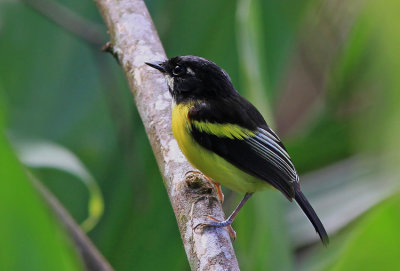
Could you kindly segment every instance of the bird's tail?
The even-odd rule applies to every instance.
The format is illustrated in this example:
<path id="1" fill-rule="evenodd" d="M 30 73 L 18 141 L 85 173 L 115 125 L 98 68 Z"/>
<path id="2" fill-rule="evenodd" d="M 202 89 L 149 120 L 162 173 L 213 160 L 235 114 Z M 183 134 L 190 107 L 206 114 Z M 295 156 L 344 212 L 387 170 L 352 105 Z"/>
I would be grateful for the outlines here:
<path id="1" fill-rule="evenodd" d="M 304 213 L 307 217 L 314 227 L 320 238 L 322 242 L 325 246 L 329 243 L 329 238 L 325 229 L 322 223 L 318 217 L 314 210 L 302 192 L 298 189 L 296 189 L 295 195 L 295 199 L 298 204 L 301 208 Z"/>

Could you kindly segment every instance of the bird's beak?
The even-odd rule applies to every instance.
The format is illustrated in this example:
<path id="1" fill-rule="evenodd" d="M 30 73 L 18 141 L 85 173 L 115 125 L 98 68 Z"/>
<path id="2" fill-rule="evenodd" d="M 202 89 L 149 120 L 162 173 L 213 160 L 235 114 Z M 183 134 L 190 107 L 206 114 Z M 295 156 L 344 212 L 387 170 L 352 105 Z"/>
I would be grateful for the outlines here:
<path id="1" fill-rule="evenodd" d="M 144 63 L 151 67 L 156 69 L 163 73 L 167 72 L 166 71 L 164 67 L 164 62 L 162 61 L 155 61 L 151 62 L 146 62 Z"/>

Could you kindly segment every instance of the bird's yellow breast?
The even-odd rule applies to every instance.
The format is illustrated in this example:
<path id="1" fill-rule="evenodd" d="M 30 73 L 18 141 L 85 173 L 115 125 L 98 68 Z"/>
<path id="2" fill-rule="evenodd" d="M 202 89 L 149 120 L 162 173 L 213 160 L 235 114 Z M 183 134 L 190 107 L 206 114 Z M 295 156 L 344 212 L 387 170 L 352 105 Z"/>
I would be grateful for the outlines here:
<path id="1" fill-rule="evenodd" d="M 211 178 L 215 181 L 231 189 L 241 193 L 254 192 L 262 189 L 268 186 L 266 182 L 252 176 L 234 166 L 218 155 L 208 150 L 197 143 L 192 137 L 190 133 L 190 123 L 188 117 L 188 113 L 193 104 L 178 104 L 173 107 L 172 114 L 172 128 L 173 134 L 181 150 L 188 160 L 195 168 L 199 169 L 202 173 Z"/>

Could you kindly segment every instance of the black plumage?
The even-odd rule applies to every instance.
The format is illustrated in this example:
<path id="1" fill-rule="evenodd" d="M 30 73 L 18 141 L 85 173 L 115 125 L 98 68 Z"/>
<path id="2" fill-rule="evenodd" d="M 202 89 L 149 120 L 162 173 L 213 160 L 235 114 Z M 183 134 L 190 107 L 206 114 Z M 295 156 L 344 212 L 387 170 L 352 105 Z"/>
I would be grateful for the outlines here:
<path id="1" fill-rule="evenodd" d="M 290 177 L 284 171 L 280 170 L 268 160 L 262 158 L 251 146 L 246 140 L 234 139 L 223 137 L 219 137 L 212 134 L 200 131 L 193 126 L 191 132 L 193 137 L 200 145 L 209 150 L 214 152 L 225 159 L 232 164 L 249 174 L 268 182 L 274 187 L 280 191 L 290 200 L 294 197 L 294 190 L 293 183 L 297 180 Z M 189 111 L 188 116 L 190 120 L 204 121 L 204 122 L 224 124 L 235 124 L 253 131 L 260 127 L 261 128 L 269 129 L 265 121 L 253 105 L 239 95 L 236 95 L 230 99 L 226 98 L 224 103 L 215 103 L 209 102 L 196 104 Z"/>
<path id="2" fill-rule="evenodd" d="M 294 198 L 314 227 L 325 245 L 328 241 L 328 236 L 324 227 L 313 209 L 300 189 L 299 178 L 292 162 L 284 146 L 276 134 L 270 129 L 262 116 L 256 108 L 236 91 L 227 73 L 214 63 L 204 58 L 192 56 L 185 56 L 181 57 L 175 57 L 162 62 L 146 63 L 163 73 L 167 81 L 171 95 L 177 105 L 185 105 L 181 108 L 189 108 L 186 117 L 188 121 L 181 129 L 188 129 L 191 138 L 205 149 L 216 154 L 237 168 L 258 179 L 268 183 L 283 193 L 290 201 Z M 210 124 L 227 125 L 234 125 L 251 131 L 251 135 L 239 138 L 230 137 L 215 133 L 210 129 L 203 129 L 196 126 L 196 122 L 202 123 L 206 126 Z M 222 222 L 214 222 L 207 224 L 219 227 L 230 225 L 238 212 L 253 191 L 248 191 L 241 203 L 228 219 Z"/>

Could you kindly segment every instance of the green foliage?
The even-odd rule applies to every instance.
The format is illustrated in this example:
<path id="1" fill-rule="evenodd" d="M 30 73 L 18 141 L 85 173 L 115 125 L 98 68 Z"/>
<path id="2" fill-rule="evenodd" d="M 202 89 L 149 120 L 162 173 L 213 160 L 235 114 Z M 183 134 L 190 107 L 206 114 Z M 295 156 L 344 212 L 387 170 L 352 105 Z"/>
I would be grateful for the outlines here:
<path id="1" fill-rule="evenodd" d="M 400 248 L 398 244 L 400 241 L 400 235 L 398 229 L 400 225 L 400 220 L 398 215 L 400 208 L 400 196 L 396 195 L 376 207 L 358 221 L 338 235 L 330 245 L 330 249 L 316 252 L 302 269 L 307 270 L 345 271 L 348 270 L 398 270 L 400 266 L 398 259 Z"/>
<path id="2" fill-rule="evenodd" d="M 94 228 L 103 214 L 104 205 L 101 191 L 96 181 L 77 157 L 66 149 L 58 145 L 47 142 L 21 142 L 17 140 L 13 140 L 16 146 L 19 159 L 26 165 L 32 168 L 42 168 L 57 169 L 73 175 L 79 179 L 87 188 L 89 193 L 88 212 L 88 216 L 81 224 L 82 229 L 87 232 Z"/>
<path id="3" fill-rule="evenodd" d="M 317 73 L 320 89 L 316 108 L 306 108 L 309 118 L 283 139 L 299 172 L 304 173 L 319 169 L 353 155 L 367 155 L 377 160 L 372 171 L 387 171 L 395 169 L 400 160 L 397 153 L 400 133 L 399 63 L 400 25 L 397 19 L 398 1 L 371 1 L 352 8 L 358 11 L 346 13 L 350 4 L 327 5 L 327 1 L 238 0 L 172 1 L 148 0 L 147 3 L 168 55 L 198 55 L 211 59 L 227 70 L 238 90 L 258 105 L 273 126 L 281 116 L 273 115 L 283 97 L 301 103 L 302 85 L 295 85 L 297 96 L 285 96 L 285 82 L 291 80 L 306 67 L 317 70 L 321 67 L 312 62 L 298 67 L 291 73 L 299 59 L 308 60 L 307 53 L 312 56 L 315 42 L 335 57 Z M 0 3 L 0 89 L 0 121 L 11 138 L 56 142 L 75 154 L 97 181 L 104 198 L 104 214 L 96 227 L 88 234 L 116 270 L 188 270 L 188 265 L 174 217 L 152 153 L 120 68 L 112 58 L 66 32 L 19 2 Z M 305 270 L 350 270 L 397 269 L 398 217 L 399 201 L 396 197 L 382 204 L 338 234 L 333 234 L 331 244 L 326 250 L 317 245 L 306 253 L 296 254 L 301 248 L 292 247 L 289 227 L 296 227 L 285 222 L 285 199 L 274 190 L 254 195 L 235 221 L 238 238 L 234 244 L 242 270 L 296 270 L 300 261 Z M 49 270 L 77 270 L 80 266 L 68 240 L 40 201 L 4 138 L 2 132 L 0 157 L 8 169 L 0 171 L 1 200 L 0 257 L 1 264 L 19 264 L 22 271 L 24 262 L 15 260 L 25 256 L 39 271 L 42 257 L 49 261 Z M 52 190 L 79 223 L 88 216 L 89 199 L 85 188 L 75 182 L 74 176 L 55 170 L 35 168 L 31 172 Z M 102 23 L 93 2 L 59 1 L 91 21 Z M 225 206 L 228 213 L 239 198 L 227 197 Z M 340 38 L 324 41 L 326 32 Z M 316 60 L 329 59 L 329 55 L 315 55 Z M 1 252 L 6 248 L 11 248 L 9 255 Z M 284 109 L 288 111 L 296 110 L 295 106 Z M 392 159 L 381 159 L 390 153 Z"/>
<path id="4" fill-rule="evenodd" d="M 286 224 L 282 215 L 284 209 L 282 204 L 283 202 L 279 200 L 281 196 L 274 191 L 266 191 L 264 192 L 256 193 L 251 200 L 245 206 L 240 215 L 240 219 L 236 219 L 234 228 L 237 232 L 238 239 L 234 243 L 235 250 L 238 255 L 238 259 L 242 270 L 292 270 L 294 265 L 293 260 L 293 254 L 291 253 L 289 236 L 286 233 L 288 229 Z"/>
<path id="5" fill-rule="evenodd" d="M 329 267 L 325 270 L 339 271 L 352 270 L 396 270 L 400 269 L 400 263 L 397 256 L 400 254 L 400 248 L 398 245 L 400 241 L 400 234 L 398 230 L 400 226 L 400 217 L 398 216 L 400 209 L 400 197 L 398 196 L 383 204 L 372 211 L 357 223 L 345 242 L 337 260 Z"/>
<path id="6" fill-rule="evenodd" d="M 2 170 L 0 170 L 0 205 L 0 247 L 0 269 L 17 271 L 21 270 L 35 270 L 39 271 L 52 270 L 84 270 L 76 251 L 74 250 L 72 242 L 58 223 L 54 216 L 40 197 L 30 181 L 26 175 L 25 169 L 21 166 L 14 154 L 5 137 L 2 128 L 0 131 L 0 165 L 2 165 Z"/>

